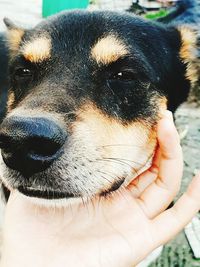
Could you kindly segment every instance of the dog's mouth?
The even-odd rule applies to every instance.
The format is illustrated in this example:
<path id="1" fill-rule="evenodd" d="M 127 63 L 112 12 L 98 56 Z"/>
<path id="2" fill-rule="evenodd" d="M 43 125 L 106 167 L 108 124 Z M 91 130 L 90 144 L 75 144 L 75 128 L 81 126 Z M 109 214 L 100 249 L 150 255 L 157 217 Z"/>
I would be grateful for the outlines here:
<path id="1" fill-rule="evenodd" d="M 26 196 L 31 198 L 35 198 L 47 200 L 56 200 L 78 198 L 83 198 L 83 196 L 67 192 L 63 192 L 54 190 L 38 189 L 33 188 L 31 187 L 19 186 L 16 188 L 14 188 L 22 194 Z M 103 191 L 97 195 L 101 196 L 105 196 L 104 197 L 113 192 L 119 189 L 120 187 L 123 183 L 125 179 L 126 178 L 122 178 L 121 180 L 114 182 L 110 188 L 105 190 L 101 190 Z M 3 182 L 2 184 L 2 188 L 5 199 L 8 201 L 10 194 L 11 191 L 8 188 Z"/>
<path id="2" fill-rule="evenodd" d="M 33 197 L 38 198 L 50 200 L 57 199 L 64 199 L 73 198 L 75 197 L 74 194 L 63 192 L 47 190 L 40 190 L 21 186 L 17 188 L 19 192 L 29 197 Z"/>
<path id="3" fill-rule="evenodd" d="M 50 190 L 40 190 L 27 187 L 19 186 L 17 189 L 19 192 L 26 196 L 36 198 L 44 199 L 48 200 L 67 199 L 76 197 L 73 195 L 75 194 L 69 193 L 56 191 Z M 2 188 L 5 199 L 8 201 L 10 194 L 11 191 L 4 185 L 6 184 L 2 184 Z"/>

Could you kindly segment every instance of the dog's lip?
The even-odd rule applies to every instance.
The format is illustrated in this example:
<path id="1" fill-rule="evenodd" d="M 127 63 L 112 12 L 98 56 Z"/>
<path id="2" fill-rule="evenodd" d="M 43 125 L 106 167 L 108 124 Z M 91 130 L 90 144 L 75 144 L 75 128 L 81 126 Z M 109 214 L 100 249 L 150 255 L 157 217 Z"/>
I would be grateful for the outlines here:
<path id="1" fill-rule="evenodd" d="M 76 197 L 73 195 L 75 194 L 63 192 L 59 191 L 47 190 L 40 190 L 27 187 L 19 186 L 17 189 L 19 192 L 29 197 L 39 198 L 44 199 L 50 200 L 57 199 L 65 199 L 72 198 Z"/>

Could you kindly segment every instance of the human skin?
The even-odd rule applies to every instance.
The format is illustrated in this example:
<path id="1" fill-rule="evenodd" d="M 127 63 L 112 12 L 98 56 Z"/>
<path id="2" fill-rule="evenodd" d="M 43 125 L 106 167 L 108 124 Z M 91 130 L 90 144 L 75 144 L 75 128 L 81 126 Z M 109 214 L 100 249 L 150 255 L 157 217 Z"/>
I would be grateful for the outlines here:
<path id="1" fill-rule="evenodd" d="M 200 175 L 195 176 L 187 190 L 172 208 L 165 210 L 179 191 L 182 175 L 183 163 L 179 137 L 174 125 L 171 113 L 166 112 L 158 124 L 157 130 L 158 142 L 158 148 L 151 167 L 131 182 L 127 188 L 118 191 L 105 198 L 97 198 L 87 202 L 68 205 L 61 207 L 48 207 L 36 205 L 27 198 L 16 192 L 12 192 L 6 208 L 4 232 L 4 238 L 1 267 L 48 267 L 119 267 L 130 267 L 135 265 L 143 259 L 154 249 L 174 237 L 192 218 L 200 209 Z"/>

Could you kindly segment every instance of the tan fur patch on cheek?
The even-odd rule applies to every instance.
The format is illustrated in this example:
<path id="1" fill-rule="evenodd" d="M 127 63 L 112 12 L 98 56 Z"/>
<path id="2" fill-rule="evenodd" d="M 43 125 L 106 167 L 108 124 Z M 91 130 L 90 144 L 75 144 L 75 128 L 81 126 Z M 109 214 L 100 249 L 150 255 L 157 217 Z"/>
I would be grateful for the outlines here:
<path id="1" fill-rule="evenodd" d="M 17 52 L 19 48 L 19 46 L 21 42 L 21 40 L 24 34 L 24 30 L 20 29 L 12 29 L 10 30 L 9 30 L 7 34 L 7 38 L 9 43 L 9 47 L 11 54 L 11 56 L 15 55 Z"/>
<path id="2" fill-rule="evenodd" d="M 125 125 L 120 121 L 116 119 L 108 117 L 95 107 L 91 105 L 86 105 L 88 106 L 84 106 L 77 120 L 74 124 L 74 129 L 72 129 L 72 132 L 77 133 L 83 132 L 87 141 L 90 146 L 91 142 L 94 147 L 98 147 L 101 151 L 101 156 L 106 159 L 120 159 L 126 163 L 132 165 L 135 170 L 138 170 L 146 164 L 147 160 L 151 157 L 156 145 L 156 132 L 155 127 L 153 127 L 144 121 L 136 121 Z"/>
<path id="3" fill-rule="evenodd" d="M 36 63 L 41 62 L 50 58 L 51 56 L 51 41 L 49 38 L 45 37 L 41 37 L 32 41 L 25 43 L 21 49 L 21 51 L 24 56 L 26 60 Z"/>
<path id="4" fill-rule="evenodd" d="M 180 56 L 182 60 L 187 66 L 186 74 L 186 78 L 191 81 L 192 84 L 194 84 L 198 81 L 199 77 L 200 65 L 199 59 L 197 59 L 197 54 L 196 56 L 197 50 L 197 40 L 196 33 L 192 29 L 185 27 L 179 27 L 179 30 L 181 34 L 182 41 L 182 45 L 180 51 Z"/>
<path id="5" fill-rule="evenodd" d="M 104 37 L 97 42 L 92 48 L 91 51 L 91 55 L 94 60 L 99 64 L 101 64 L 101 63 L 106 65 L 110 63 L 114 62 L 119 59 L 119 58 L 128 54 L 128 50 L 121 40 L 116 37 L 112 35 L 106 37 Z"/>
<path id="6" fill-rule="evenodd" d="M 11 91 L 8 96 L 7 107 L 7 111 L 10 112 L 13 106 L 15 99 L 14 93 Z"/>

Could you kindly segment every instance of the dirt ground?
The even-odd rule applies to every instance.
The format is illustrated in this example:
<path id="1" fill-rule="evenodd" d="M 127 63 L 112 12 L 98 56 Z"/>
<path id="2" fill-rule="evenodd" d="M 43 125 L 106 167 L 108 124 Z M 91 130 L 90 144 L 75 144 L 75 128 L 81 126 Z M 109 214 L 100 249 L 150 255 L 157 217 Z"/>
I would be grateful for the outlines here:
<path id="1" fill-rule="evenodd" d="M 182 145 L 184 156 L 184 175 L 181 188 L 181 193 L 185 190 L 193 175 L 195 171 L 200 170 L 200 109 L 193 104 L 185 103 L 180 107 L 176 113 L 176 124 L 181 134 L 186 135 L 182 140 Z M 200 260 L 195 260 L 186 238 L 184 232 L 181 232 L 175 239 L 170 242 L 165 246 L 161 255 L 156 261 L 156 262 L 150 265 L 150 267 L 195 267 L 200 266 Z"/>

